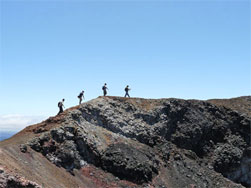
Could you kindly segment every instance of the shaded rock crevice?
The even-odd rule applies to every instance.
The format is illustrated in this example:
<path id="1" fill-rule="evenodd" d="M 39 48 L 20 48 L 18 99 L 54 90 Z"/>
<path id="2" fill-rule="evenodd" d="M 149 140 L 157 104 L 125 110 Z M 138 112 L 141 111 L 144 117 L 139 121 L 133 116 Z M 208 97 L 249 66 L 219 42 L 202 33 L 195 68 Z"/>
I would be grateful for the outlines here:
<path id="1" fill-rule="evenodd" d="M 147 182 L 152 180 L 152 178 L 158 174 L 159 162 L 154 156 L 154 153 L 150 150 L 146 148 L 140 150 L 131 146 L 127 145 L 123 143 L 120 143 L 112 145 L 104 152 L 104 154 L 101 159 L 102 163 L 102 168 L 111 172 L 122 179 L 126 179 L 136 183 L 142 183 Z"/>

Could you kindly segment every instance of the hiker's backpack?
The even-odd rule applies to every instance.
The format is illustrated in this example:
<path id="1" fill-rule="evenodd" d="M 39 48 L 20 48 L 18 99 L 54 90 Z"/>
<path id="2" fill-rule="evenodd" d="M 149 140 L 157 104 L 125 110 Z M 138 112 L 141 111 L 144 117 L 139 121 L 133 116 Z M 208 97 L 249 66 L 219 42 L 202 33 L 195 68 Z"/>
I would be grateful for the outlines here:
<path id="1" fill-rule="evenodd" d="M 61 107 L 62 105 L 62 103 L 60 102 L 58 102 L 58 107 Z"/>
<path id="2" fill-rule="evenodd" d="M 105 90 L 105 86 L 104 87 L 103 85 L 102 90 Z"/>

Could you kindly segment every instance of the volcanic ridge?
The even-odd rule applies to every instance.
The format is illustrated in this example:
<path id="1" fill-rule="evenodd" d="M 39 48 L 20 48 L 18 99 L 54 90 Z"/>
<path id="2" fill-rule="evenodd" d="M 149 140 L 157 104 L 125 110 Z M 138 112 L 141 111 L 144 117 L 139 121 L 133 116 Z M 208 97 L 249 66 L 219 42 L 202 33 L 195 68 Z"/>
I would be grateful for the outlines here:
<path id="1" fill-rule="evenodd" d="M 128 188 L 212 188 L 229 187 L 234 188 L 251 187 L 251 136 L 250 132 L 251 124 L 251 96 L 230 99 L 217 99 L 205 101 L 197 100 L 185 100 L 172 98 L 166 99 L 153 99 L 110 97 L 99 97 L 83 104 L 68 109 L 59 115 L 50 118 L 38 124 L 29 126 L 9 139 L 0 142 L 0 187 L 17 188 L 115 188 L 123 187 Z"/>

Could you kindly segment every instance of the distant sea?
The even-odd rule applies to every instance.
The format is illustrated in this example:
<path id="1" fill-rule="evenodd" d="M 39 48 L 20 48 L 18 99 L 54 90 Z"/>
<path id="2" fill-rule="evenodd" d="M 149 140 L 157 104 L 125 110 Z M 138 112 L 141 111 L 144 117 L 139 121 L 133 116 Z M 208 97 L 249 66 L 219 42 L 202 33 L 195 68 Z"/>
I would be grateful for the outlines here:
<path id="1" fill-rule="evenodd" d="M 0 131 L 0 141 L 4 140 L 11 137 L 12 136 L 18 132 L 10 131 Z"/>

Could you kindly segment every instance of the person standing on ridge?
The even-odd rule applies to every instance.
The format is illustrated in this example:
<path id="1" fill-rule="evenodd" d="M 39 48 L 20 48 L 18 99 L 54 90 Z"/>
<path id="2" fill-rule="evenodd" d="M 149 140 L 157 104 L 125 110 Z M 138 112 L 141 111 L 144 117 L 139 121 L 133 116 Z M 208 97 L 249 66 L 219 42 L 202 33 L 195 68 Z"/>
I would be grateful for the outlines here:
<path id="1" fill-rule="evenodd" d="M 126 94 L 125 95 L 124 97 L 128 96 L 130 99 L 129 93 L 128 93 L 130 89 L 128 84 L 125 89 Z"/>
<path id="2" fill-rule="evenodd" d="M 82 100 L 82 98 L 85 99 L 84 96 L 84 91 L 83 91 L 78 95 L 79 101 L 79 106 L 81 104 Z"/>
<path id="3" fill-rule="evenodd" d="M 108 90 L 107 86 L 106 82 L 102 88 L 104 97 L 105 96 L 107 95 L 107 90 Z"/>
<path id="4" fill-rule="evenodd" d="M 65 100 L 66 99 L 62 99 L 62 101 L 58 102 L 58 104 L 59 110 L 58 115 L 63 112 L 63 108 L 65 108 L 64 104 L 63 104 Z"/>

